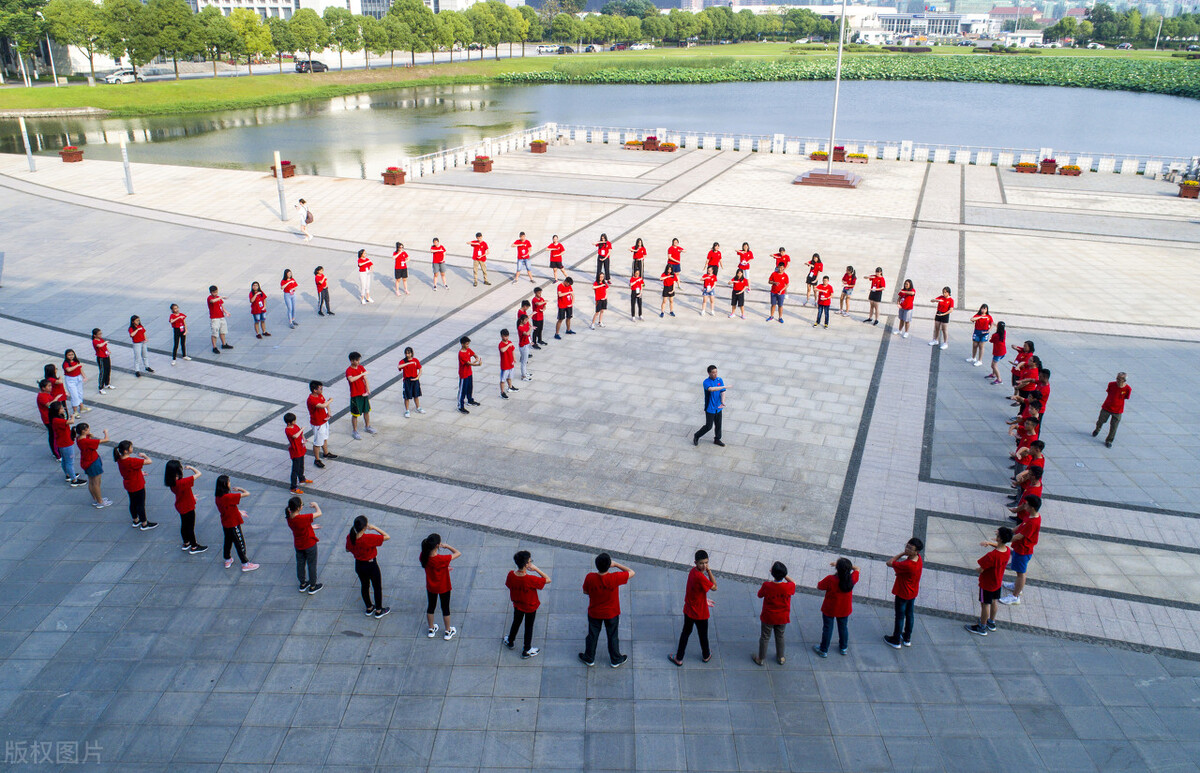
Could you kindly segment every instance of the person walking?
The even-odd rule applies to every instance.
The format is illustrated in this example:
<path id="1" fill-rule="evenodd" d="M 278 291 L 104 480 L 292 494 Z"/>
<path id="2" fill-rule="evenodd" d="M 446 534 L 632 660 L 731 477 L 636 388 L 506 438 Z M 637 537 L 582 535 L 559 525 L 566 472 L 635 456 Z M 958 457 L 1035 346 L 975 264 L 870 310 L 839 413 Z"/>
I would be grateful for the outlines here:
<path id="1" fill-rule="evenodd" d="M 211 285 L 209 289 L 209 295 L 207 300 L 210 322 L 210 331 L 213 354 L 219 354 L 221 350 L 235 348 L 227 343 L 228 325 L 227 318 L 229 313 L 225 308 L 225 298 L 220 296 L 216 285 Z M 220 341 L 220 349 L 218 349 L 218 337 Z"/>
<path id="2" fill-rule="evenodd" d="M 152 463 L 150 457 L 140 452 L 134 455 L 132 441 L 124 440 L 119 442 L 112 452 L 129 499 L 129 510 L 133 527 L 143 530 L 151 530 L 157 527 L 158 523 L 148 521 L 145 508 L 146 496 L 143 468 Z"/>
<path id="3" fill-rule="evenodd" d="M 404 246 L 401 242 L 396 242 L 393 254 L 394 262 L 394 290 L 397 297 L 399 297 L 402 283 L 405 296 L 410 294 L 408 287 L 408 253 L 405 251 Z"/>
<path id="4" fill-rule="evenodd" d="M 54 442 L 59 454 L 59 459 L 67 484 L 72 487 L 84 486 L 86 482 L 78 473 L 75 463 L 78 458 L 78 451 L 73 427 L 70 425 L 67 405 L 63 402 L 52 402 L 49 407 L 50 426 L 53 434 Z"/>
<path id="5" fill-rule="evenodd" d="M 402 376 L 402 397 L 404 404 L 404 418 L 410 418 L 410 408 L 409 404 L 411 400 L 417 413 L 424 414 L 425 410 L 421 408 L 419 402 L 421 395 L 420 377 L 422 369 L 420 361 L 416 358 L 412 347 L 406 347 L 404 351 L 404 358 L 398 362 L 398 369 Z"/>
<path id="6" fill-rule="evenodd" d="M 709 566 L 709 556 L 705 550 L 697 550 L 694 555 L 694 567 L 689 571 L 685 588 L 685 598 L 683 611 L 684 623 L 675 654 L 668 654 L 668 659 L 679 668 L 683 665 L 683 659 L 692 631 L 696 630 L 701 648 L 702 662 L 708 662 L 711 658 L 708 635 L 708 625 L 711 604 L 706 595 L 717 590 L 717 585 Z"/>
<path id="7" fill-rule="evenodd" d="M 889 646 L 898 649 L 904 646 L 910 646 L 914 624 L 915 600 L 919 592 L 920 579 L 923 569 L 923 559 L 921 553 L 924 547 L 923 541 L 917 537 L 913 537 L 906 544 L 903 552 L 888 560 L 885 564 L 893 570 L 895 577 L 893 588 L 895 619 L 893 632 L 890 636 L 884 635 L 884 640 Z"/>
<path id="8" fill-rule="evenodd" d="M 300 225 L 301 232 L 303 237 L 306 242 L 311 240 L 312 236 L 307 227 L 313 223 L 315 219 L 308 207 L 305 199 L 302 198 L 294 205 Z"/>
<path id="9" fill-rule="evenodd" d="M 614 561 L 607 552 L 602 552 L 595 559 L 596 570 L 585 577 L 582 590 L 590 598 L 587 612 L 588 626 L 584 652 L 578 653 L 578 658 L 588 667 L 594 666 L 599 634 L 602 626 L 605 630 L 611 667 L 617 668 L 627 662 L 628 656 L 620 653 L 619 632 L 620 608 L 619 587 L 628 583 L 635 575 L 634 570 Z M 608 571 L 614 567 L 618 570 L 614 572 Z"/>
<path id="10" fill-rule="evenodd" d="M 312 595 L 324 588 L 317 578 L 318 550 L 317 545 L 319 541 L 314 530 L 322 527 L 313 521 L 323 515 L 320 507 L 315 501 L 309 503 L 313 512 L 307 513 L 302 512 L 303 502 L 297 495 L 289 499 L 285 509 L 285 520 L 293 535 L 299 592 Z"/>
<path id="11" fill-rule="evenodd" d="M 173 339 L 171 365 L 175 366 L 177 362 L 177 356 L 182 352 L 182 357 L 186 362 L 191 360 L 186 351 L 186 340 L 187 328 L 186 323 L 187 315 L 182 313 L 178 304 L 171 304 L 169 308 L 169 323 L 172 329 Z"/>
<path id="12" fill-rule="evenodd" d="M 99 394 L 104 395 L 108 389 L 113 389 L 110 382 L 111 374 L 111 359 L 107 341 L 103 338 L 101 328 L 92 328 L 92 343 L 96 356 L 98 368 L 97 378 Z"/>
<path id="13" fill-rule="evenodd" d="M 303 429 L 297 424 L 297 417 L 293 412 L 289 412 L 284 415 L 285 427 L 285 438 L 288 444 L 288 448 L 291 465 L 289 490 L 294 494 L 303 494 L 299 485 L 313 483 L 305 477 L 304 463 L 307 452 Z"/>
<path id="14" fill-rule="evenodd" d="M 281 292 L 288 319 L 289 327 L 293 329 L 297 326 L 295 308 L 295 296 L 298 289 L 298 284 L 293 275 L 291 269 L 285 269 L 280 282 Z"/>
<path id="15" fill-rule="evenodd" d="M 979 543 L 981 547 L 993 548 L 977 560 L 977 569 L 979 589 L 980 615 L 977 623 L 964 626 L 967 631 L 982 636 L 986 636 L 997 628 L 995 620 L 998 609 L 998 602 L 1002 594 L 1003 575 L 1010 559 L 1011 552 L 1009 545 L 1014 537 L 1011 528 L 1001 526 L 996 530 L 995 539 Z"/>
<path id="16" fill-rule="evenodd" d="M 788 574 L 787 565 L 775 560 L 770 571 L 771 578 L 761 584 L 756 597 L 763 599 L 760 617 L 761 624 L 758 651 L 751 656 L 753 662 L 760 667 L 764 665 L 768 644 L 773 635 L 775 643 L 776 658 L 779 665 L 785 665 L 785 635 L 786 627 L 790 622 L 791 602 L 796 590 L 796 583 Z"/>
<path id="17" fill-rule="evenodd" d="M 74 349 L 68 349 L 64 351 L 63 370 L 63 386 L 67 393 L 70 412 L 73 421 L 77 421 L 83 413 L 92 410 L 84 404 L 84 384 L 86 380 L 82 364 L 79 360 Z"/>
<path id="18" fill-rule="evenodd" d="M 323 382 L 316 380 L 309 381 L 310 394 L 306 401 L 306 405 L 312 430 L 312 438 L 314 462 L 314 466 L 318 468 L 326 467 L 321 457 L 328 459 L 335 459 L 339 456 L 328 450 L 328 441 L 330 433 L 329 419 L 331 400 L 323 394 Z"/>
<path id="19" fill-rule="evenodd" d="M 367 254 L 365 249 L 360 249 L 357 254 L 357 264 L 360 292 L 360 304 L 364 305 L 368 303 L 373 303 L 370 293 L 373 275 L 373 262 Z"/>
<path id="20" fill-rule="evenodd" d="M 443 639 L 447 642 L 457 635 L 457 630 L 451 623 L 450 602 L 452 587 L 450 578 L 451 562 L 461 556 L 461 552 L 449 545 L 443 543 L 439 534 L 431 533 L 422 541 L 420 551 L 420 563 L 425 573 L 427 597 L 427 608 L 428 638 L 433 638 L 439 630 L 438 624 L 434 622 L 434 613 L 439 602 L 445 627 Z"/>
<path id="21" fill-rule="evenodd" d="M 472 262 L 473 286 L 478 286 L 478 275 L 482 271 L 483 279 L 483 284 L 488 285 L 492 284 L 488 280 L 486 262 L 487 261 L 488 245 L 483 239 L 482 233 L 477 232 L 474 239 L 468 244 L 472 249 Z"/>
<path id="22" fill-rule="evenodd" d="M 318 316 L 334 315 L 330 307 L 330 296 L 328 288 L 328 278 L 324 272 L 323 266 L 317 266 L 314 270 L 314 280 L 318 298 L 317 309 Z"/>
<path id="23" fill-rule="evenodd" d="M 532 635 L 536 612 L 540 605 L 538 592 L 552 581 L 549 575 L 533 564 L 530 551 L 522 550 L 514 554 L 513 559 L 517 569 L 509 572 L 506 578 L 505 585 L 509 590 L 514 610 L 513 620 L 507 636 L 501 639 L 504 646 L 510 649 L 515 648 L 515 637 L 523 622 L 525 627 L 522 654 L 523 659 L 535 658 L 541 650 L 532 646 Z"/>
<path id="24" fill-rule="evenodd" d="M 98 451 L 99 445 L 109 441 L 107 429 L 101 438 L 97 438 L 91 433 L 89 425 L 85 423 L 75 425 L 74 432 L 77 447 L 80 455 L 80 466 L 87 477 L 87 488 L 93 499 L 93 507 L 100 509 L 113 505 L 112 501 L 102 496 L 101 483 L 103 467 Z"/>
<path id="25" fill-rule="evenodd" d="M 708 377 L 703 383 L 703 389 L 705 420 L 705 425 L 693 435 L 693 446 L 698 445 L 699 439 L 711 429 L 714 430 L 714 444 L 721 447 L 726 446 L 721 439 L 722 431 L 721 421 L 724 404 L 724 396 L 726 389 L 722 379 L 718 378 L 718 368 L 714 365 L 710 365 L 707 370 Z"/>
<path id="26" fill-rule="evenodd" d="M 180 518 L 181 549 L 193 555 L 205 552 L 209 548 L 198 543 L 195 534 L 196 500 L 194 490 L 194 483 L 203 474 L 192 465 L 183 465 L 177 458 L 166 462 L 164 476 L 164 485 L 171 491 L 175 498 L 174 506 Z M 185 469 L 193 473 L 187 476 L 183 474 Z"/>
<path id="27" fill-rule="evenodd" d="M 242 529 L 245 513 L 239 507 L 240 499 L 250 493 L 242 487 L 231 487 L 229 475 L 220 475 L 215 482 L 215 500 L 224 534 L 223 556 L 225 568 L 230 568 L 233 562 L 232 551 L 235 547 L 244 573 L 259 569 L 259 564 L 249 561 Z"/>
<path id="28" fill-rule="evenodd" d="M 146 342 L 146 331 L 142 324 L 139 316 L 133 315 L 130 319 L 128 331 L 131 339 L 133 352 L 135 376 L 141 378 L 143 369 L 146 373 L 155 373 L 148 363 L 148 350 Z"/>
<path id="29" fill-rule="evenodd" d="M 838 629 L 840 655 L 847 655 L 849 639 L 848 628 L 848 619 L 852 611 L 852 603 L 853 589 L 859 578 L 859 570 L 848 558 L 842 557 L 830 564 L 836 572 L 825 577 L 817 585 L 818 590 L 823 590 L 825 594 L 821 609 L 823 624 L 821 643 L 813 647 L 814 652 L 822 658 L 827 657 L 835 621 Z"/>
<path id="30" fill-rule="evenodd" d="M 1110 382 L 1106 388 L 1106 398 L 1101 407 L 1092 436 L 1097 437 L 1106 422 L 1110 425 L 1105 442 L 1106 448 L 1111 448 L 1119 425 L 1124 412 L 1125 403 L 1131 396 L 1131 388 L 1126 382 L 1128 375 L 1124 372 L 1118 372 L 1114 381 Z"/>
<path id="31" fill-rule="evenodd" d="M 370 426 L 370 390 L 367 378 L 367 369 L 361 365 L 361 354 L 355 350 L 348 355 L 350 364 L 345 372 L 350 392 L 350 409 L 352 428 L 352 439 L 361 440 L 361 436 L 358 432 L 358 418 L 362 418 L 365 432 L 369 434 L 376 434 L 376 430 Z"/>
<path id="32" fill-rule="evenodd" d="M 470 338 L 464 335 L 460 340 L 460 350 L 458 354 L 458 370 L 459 380 L 458 403 L 458 412 L 465 414 L 470 413 L 465 405 L 477 406 L 482 405 L 473 399 L 473 367 L 482 365 L 482 361 L 470 347 Z"/>
<path id="33" fill-rule="evenodd" d="M 359 515 L 355 519 L 347 536 L 345 549 L 355 557 L 355 572 L 360 582 L 361 596 L 365 606 L 365 616 L 379 619 L 390 613 L 390 608 L 383 605 L 381 573 L 377 561 L 377 548 L 390 539 L 389 535 L 380 528 L 370 523 L 366 515 Z M 372 588 L 374 592 L 374 604 L 371 598 Z"/>
<path id="34" fill-rule="evenodd" d="M 599 242 L 595 244 L 597 251 L 596 277 L 598 282 L 602 273 L 606 283 L 611 283 L 610 261 L 610 257 L 613 245 L 609 241 L 606 234 L 601 234 Z"/>
<path id="35" fill-rule="evenodd" d="M 260 283 L 256 281 L 251 285 L 248 295 L 255 332 L 258 339 L 271 336 L 266 327 L 266 304 L 268 296 L 262 291 Z"/>

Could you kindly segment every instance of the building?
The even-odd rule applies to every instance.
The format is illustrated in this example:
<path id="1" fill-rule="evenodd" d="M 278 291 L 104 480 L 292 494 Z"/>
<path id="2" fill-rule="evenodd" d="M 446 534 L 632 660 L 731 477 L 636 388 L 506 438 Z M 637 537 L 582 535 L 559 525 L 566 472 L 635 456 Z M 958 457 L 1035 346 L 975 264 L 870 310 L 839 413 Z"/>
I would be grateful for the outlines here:
<path id="1" fill-rule="evenodd" d="M 929 38 L 958 37 L 962 35 L 961 26 L 963 15 L 954 13 L 897 13 L 878 17 L 881 26 L 893 39 L 906 37 Z"/>
<path id="2" fill-rule="evenodd" d="M 1003 45 L 1009 47 L 1023 47 L 1040 46 L 1043 42 L 1043 34 L 1041 30 L 1020 30 L 1013 32 L 1005 32 L 1001 33 L 1000 40 Z"/>
<path id="3" fill-rule="evenodd" d="M 451 11 L 462 12 L 479 2 L 483 2 L 485 0 L 423 0 L 425 6 L 435 13 L 443 11 Z M 524 0 L 504 0 L 505 4 L 514 8 L 519 7 L 525 4 Z M 378 2 L 385 2 L 385 0 L 375 0 Z M 390 8 L 390 0 L 386 1 Z M 361 0 L 365 3 L 369 0 Z"/>

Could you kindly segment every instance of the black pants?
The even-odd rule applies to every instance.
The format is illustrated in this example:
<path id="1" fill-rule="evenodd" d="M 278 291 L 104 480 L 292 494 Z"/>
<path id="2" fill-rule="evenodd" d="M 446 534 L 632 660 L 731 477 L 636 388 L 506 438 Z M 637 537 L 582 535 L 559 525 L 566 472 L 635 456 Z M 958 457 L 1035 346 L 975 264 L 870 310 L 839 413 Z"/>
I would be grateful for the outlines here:
<path id="1" fill-rule="evenodd" d="M 427 590 L 427 614 L 433 615 L 440 601 L 441 610 L 443 617 L 450 617 L 450 603 L 451 591 L 447 591 L 443 593 L 437 593 Z"/>
<path id="2" fill-rule="evenodd" d="M 173 332 L 173 337 L 172 360 L 176 359 L 177 352 L 184 357 L 187 357 L 186 346 L 186 334 L 176 328 L 172 328 Z"/>
<path id="3" fill-rule="evenodd" d="M 180 529 L 182 544 L 189 546 L 194 546 L 198 544 L 196 540 L 194 528 L 195 524 L 195 510 L 180 514 Z"/>
<path id="4" fill-rule="evenodd" d="M 642 317 L 642 297 L 639 293 L 635 295 L 631 295 L 630 300 L 631 316 L 638 317 Z"/>
<path id="5" fill-rule="evenodd" d="M 895 620 L 893 639 L 901 639 L 903 622 L 903 642 L 911 641 L 914 622 L 915 599 L 904 600 L 898 596 L 894 598 Z"/>
<path id="6" fill-rule="evenodd" d="M 710 429 L 714 429 L 714 440 L 721 440 L 722 430 L 722 412 L 713 413 L 705 412 L 706 422 L 704 427 L 695 433 L 694 438 L 698 439 L 707 433 Z"/>
<path id="7" fill-rule="evenodd" d="M 706 660 L 710 657 L 710 650 L 708 636 L 708 619 L 698 620 L 685 615 L 684 624 L 679 641 L 676 654 L 676 660 L 682 660 L 693 629 L 697 632 L 701 648 L 702 657 Z"/>
<path id="8" fill-rule="evenodd" d="M 296 563 L 297 577 L 298 581 L 301 585 L 317 583 L 317 572 L 318 546 L 314 545 L 304 550 L 296 549 Z"/>
<path id="9" fill-rule="evenodd" d="M 61 455 L 55 442 L 53 430 L 51 424 L 45 424 L 48 435 L 48 444 L 53 455 L 56 460 L 61 459 Z"/>
<path id="10" fill-rule="evenodd" d="M 111 371 L 111 359 L 108 357 L 101 358 L 97 357 L 98 369 L 98 389 L 107 389 L 110 383 Z"/>
<path id="11" fill-rule="evenodd" d="M 597 265 L 596 276 L 598 280 L 602 272 L 606 281 L 611 281 L 610 266 L 610 258 L 606 257 L 607 258 L 597 258 Z"/>
<path id="12" fill-rule="evenodd" d="M 584 655 L 588 662 L 594 662 L 600 630 L 603 625 L 606 632 L 608 650 L 611 662 L 617 662 L 621 656 L 618 631 L 620 615 L 607 619 L 599 619 L 588 616 L 588 624 L 589 628 L 585 643 L 585 650 Z"/>
<path id="13" fill-rule="evenodd" d="M 473 401 L 473 376 L 460 377 L 460 383 L 458 399 L 458 406 L 460 409 L 464 408 L 465 404 Z"/>
<path id="14" fill-rule="evenodd" d="M 379 609 L 383 608 L 382 597 L 382 580 L 380 570 L 376 560 L 364 561 L 355 561 L 355 570 L 360 582 L 362 599 L 366 607 Z M 369 591 L 372 587 L 374 591 L 375 603 L 372 604 Z"/>
<path id="15" fill-rule="evenodd" d="M 636 259 L 632 261 L 632 269 L 631 274 L 636 273 L 644 278 L 645 277 L 644 268 L 644 261 L 640 259 Z"/>
<path id="16" fill-rule="evenodd" d="M 147 521 L 145 506 L 146 498 L 146 492 L 144 488 L 138 491 L 128 492 L 129 500 L 129 511 L 134 522 L 139 523 Z"/>
<path id="17" fill-rule="evenodd" d="M 821 641 L 819 648 L 822 652 L 827 652 L 829 648 L 835 623 L 838 631 L 839 649 L 847 649 L 848 645 L 848 616 L 836 618 L 822 615 L 823 621 L 823 625 Z"/>
<path id="18" fill-rule="evenodd" d="M 301 456 L 292 459 L 290 478 L 290 489 L 298 489 L 300 484 L 305 480 L 305 457 Z"/>
<path id="19" fill-rule="evenodd" d="M 244 539 L 240 525 L 232 527 L 223 527 L 224 539 L 223 555 L 225 560 L 231 559 L 231 550 L 235 548 L 240 561 L 244 564 L 248 563 Z"/>
<path id="20" fill-rule="evenodd" d="M 543 337 L 544 325 L 544 319 L 543 319 L 533 321 L 533 335 L 532 339 L 533 343 L 540 345 L 546 343 Z"/>
<path id="21" fill-rule="evenodd" d="M 523 620 L 525 624 L 523 647 L 522 653 L 528 653 L 532 645 L 532 635 L 536 612 L 523 612 L 514 608 L 514 614 L 513 621 L 508 634 L 508 641 L 511 643 L 515 641 L 515 637 Z"/>
<path id="22" fill-rule="evenodd" d="M 328 288 L 319 291 L 317 312 L 322 314 L 322 306 L 326 313 L 332 313 L 330 307 L 330 297 Z"/>

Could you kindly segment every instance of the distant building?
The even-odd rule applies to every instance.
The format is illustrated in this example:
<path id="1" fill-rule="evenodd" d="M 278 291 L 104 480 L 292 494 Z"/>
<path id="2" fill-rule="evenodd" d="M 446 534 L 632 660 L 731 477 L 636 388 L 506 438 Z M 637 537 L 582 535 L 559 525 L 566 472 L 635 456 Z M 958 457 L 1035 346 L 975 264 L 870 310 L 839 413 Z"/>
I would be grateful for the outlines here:
<path id="1" fill-rule="evenodd" d="M 1043 42 L 1043 34 L 1041 30 L 1020 30 L 1013 32 L 1002 32 L 1000 39 L 1002 44 L 1009 47 L 1029 47 L 1032 45 L 1041 45 Z"/>
<path id="2" fill-rule="evenodd" d="M 435 13 L 439 13 L 442 11 L 451 11 L 462 12 L 479 2 L 484 2 L 484 0 L 423 0 L 424 4 Z M 527 4 L 522 0 L 504 0 L 505 4 L 511 7 L 519 7 Z M 379 2 L 386 2 L 385 13 L 387 7 L 390 7 L 390 0 L 376 0 Z"/>

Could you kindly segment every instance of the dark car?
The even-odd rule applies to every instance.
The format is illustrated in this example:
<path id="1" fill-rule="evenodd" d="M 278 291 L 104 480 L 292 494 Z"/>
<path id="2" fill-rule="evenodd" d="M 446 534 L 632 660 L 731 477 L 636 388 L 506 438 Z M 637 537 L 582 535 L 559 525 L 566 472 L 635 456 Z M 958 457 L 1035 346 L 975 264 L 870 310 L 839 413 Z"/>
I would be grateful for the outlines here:
<path id="1" fill-rule="evenodd" d="M 558 49 L 558 54 L 572 54 L 576 51 L 570 46 L 560 46 Z"/>
<path id="2" fill-rule="evenodd" d="M 314 72 L 324 72 L 328 71 L 328 66 L 321 62 L 316 60 L 297 60 L 295 64 L 295 71 L 299 73 Z"/>
<path id="3" fill-rule="evenodd" d="M 602 49 L 594 45 L 589 45 L 584 48 L 584 53 L 593 53 L 598 52 Z"/>

